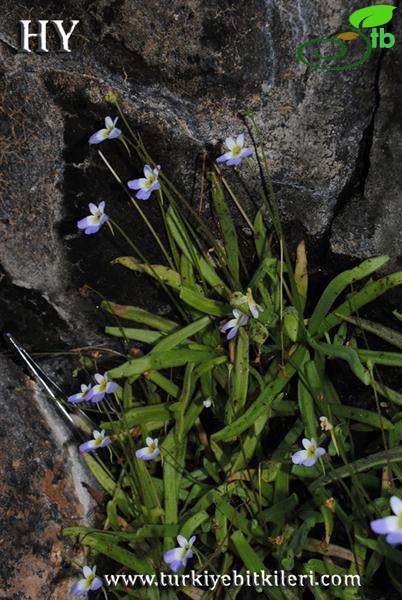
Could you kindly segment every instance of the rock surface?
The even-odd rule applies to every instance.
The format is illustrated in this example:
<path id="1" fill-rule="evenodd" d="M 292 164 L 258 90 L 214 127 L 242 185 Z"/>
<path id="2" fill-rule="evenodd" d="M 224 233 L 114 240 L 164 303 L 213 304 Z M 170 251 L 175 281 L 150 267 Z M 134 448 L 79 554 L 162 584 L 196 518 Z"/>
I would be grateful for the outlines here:
<path id="1" fill-rule="evenodd" d="M 69 434 L 49 407 L 47 401 L 32 382 L 26 377 L 7 359 L 0 358 L 0 411 L 2 416 L 0 422 L 0 550 L 2 558 L 0 569 L 0 597 L 9 600 L 37 600 L 43 598 L 57 600 L 67 598 L 70 583 L 66 577 L 69 573 L 62 561 L 61 553 L 63 546 L 60 536 L 61 528 L 70 525 L 77 525 L 91 522 L 92 501 L 80 481 L 90 482 L 88 474 L 84 469 L 76 451 L 77 442 L 72 440 Z"/>
<path id="2" fill-rule="evenodd" d="M 96 301 L 85 292 L 86 283 L 113 300 L 165 310 L 164 300 L 150 283 L 109 266 L 109 260 L 128 249 L 107 234 L 88 238 L 78 234 L 74 223 L 85 214 L 88 201 L 107 200 L 112 218 L 122 223 L 151 260 L 159 258 L 154 244 L 95 150 L 88 147 L 88 138 L 110 111 L 103 98 L 110 88 L 117 90 L 133 128 L 140 131 L 151 153 L 196 205 L 200 187 L 193 188 L 194 172 L 200 175 L 200 155 L 207 151 L 212 159 L 220 152 L 222 139 L 245 129 L 238 111 L 253 110 L 264 139 L 284 217 L 294 238 L 309 237 L 312 262 L 337 269 L 337 258 L 348 261 L 381 253 L 390 253 L 396 263 L 401 254 L 402 160 L 400 102 L 402 83 L 400 16 L 396 13 L 392 26 L 398 41 L 393 49 L 374 51 L 371 59 L 356 69 L 328 72 L 306 68 L 296 57 L 297 46 L 311 38 L 333 36 L 360 5 L 356 0 L 336 0 L 318 3 L 311 0 L 187 0 L 99 0 L 93 1 L 3 0 L 0 28 L 0 55 L 1 61 L 0 120 L 0 328 L 13 331 L 30 349 L 45 351 L 101 342 L 102 318 L 94 309 Z M 80 485 L 69 477 L 61 440 L 48 432 L 33 402 L 34 391 L 14 392 L 17 385 L 30 385 L 17 368 L 1 358 L 0 405 L 2 415 L 0 443 L 1 499 L 3 509 L 0 540 L 8 560 L 1 565 L 0 599 L 66 598 L 66 589 L 54 585 L 59 572 L 57 534 L 61 525 L 84 516 L 85 511 L 77 495 Z M 19 53 L 19 19 L 77 19 L 81 20 L 71 39 L 72 54 L 58 54 L 56 37 L 51 33 L 48 55 Z M 138 175 L 141 165 L 135 160 L 129 161 L 117 144 L 107 143 L 101 149 L 125 181 Z M 353 61 L 363 55 L 360 40 L 348 43 Z M 151 202 L 143 208 L 157 228 L 158 214 Z M 233 185 L 240 185 L 238 175 L 231 173 Z M 244 196 L 245 207 L 251 207 L 250 198 Z"/>
<path id="3" fill-rule="evenodd" d="M 87 342 L 96 339 L 92 304 L 78 292 L 85 282 L 123 302 L 127 288 L 125 275 L 107 265 L 116 252 L 115 242 L 109 238 L 84 239 L 76 233 L 75 221 L 85 214 L 87 202 L 101 197 L 113 204 L 112 217 L 126 221 L 128 230 L 152 257 L 156 253 L 146 232 L 87 139 L 109 111 L 102 98 L 110 87 L 118 91 L 133 127 L 141 132 L 153 155 L 188 194 L 191 190 L 196 156 L 207 148 L 215 157 L 224 136 L 244 129 L 237 112 L 252 109 L 262 130 L 284 216 L 298 237 L 308 235 L 318 246 L 322 263 L 335 254 L 351 259 L 389 251 L 396 258 L 400 253 L 400 223 L 401 192 L 397 174 L 401 156 L 399 137 L 400 120 L 396 108 L 401 84 L 398 51 L 401 39 L 393 49 L 374 51 L 371 59 L 358 68 L 330 73 L 305 67 L 294 54 L 302 41 L 335 33 L 358 6 L 355 1 L 325 3 L 261 0 L 208 2 L 172 0 L 166 7 L 158 0 L 101 0 L 83 3 L 73 0 L 63 3 L 25 0 L 17 4 L 7 1 L 1 28 L 4 86 L 1 96 L 2 124 L 2 197 L 0 201 L 0 265 L 14 287 L 35 290 L 66 325 L 63 339 L 71 340 L 78 328 Z M 17 53 L 19 18 L 79 18 L 80 24 L 71 39 L 72 54 L 56 53 L 57 41 L 51 33 L 48 55 Z M 141 166 L 135 161 L 129 162 L 114 144 L 101 147 L 125 180 L 136 175 Z M 149 305 L 160 301 L 154 289 L 142 281 L 136 294 Z M 361 55 L 360 40 L 349 45 L 353 60 Z M 146 205 L 147 214 L 158 223 L 152 206 Z"/>

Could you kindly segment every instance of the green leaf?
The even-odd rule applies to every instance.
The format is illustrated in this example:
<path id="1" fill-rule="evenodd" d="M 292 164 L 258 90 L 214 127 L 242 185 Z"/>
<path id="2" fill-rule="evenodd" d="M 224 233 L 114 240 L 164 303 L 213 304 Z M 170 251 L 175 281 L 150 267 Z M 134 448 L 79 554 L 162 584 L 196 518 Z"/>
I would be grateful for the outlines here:
<path id="1" fill-rule="evenodd" d="M 244 564 L 249 571 L 254 572 L 264 572 L 268 575 L 269 571 L 260 558 L 249 544 L 241 531 L 237 530 L 231 535 L 231 540 Z M 262 588 L 265 595 L 272 600 L 282 600 L 283 596 L 280 588 L 268 587 L 265 586 Z"/>
<path id="2" fill-rule="evenodd" d="M 254 233 L 255 245 L 257 253 L 258 258 L 261 260 L 269 256 L 270 256 L 270 248 L 268 234 L 264 222 L 263 212 L 259 210 L 256 215 L 254 222 Z"/>
<path id="3" fill-rule="evenodd" d="M 311 484 L 309 488 L 311 492 L 334 481 L 352 476 L 357 473 L 364 472 L 371 469 L 378 469 L 389 464 L 398 463 L 402 461 L 402 448 L 395 448 L 390 450 L 376 453 L 364 458 L 359 459 L 351 463 L 332 470 L 331 474 L 323 476 L 318 478 Z"/>
<path id="4" fill-rule="evenodd" d="M 317 324 L 317 328 L 314 332 L 320 337 L 327 331 L 341 323 L 344 316 L 349 316 L 364 306 L 394 287 L 398 286 L 402 284 L 402 271 L 387 276 L 381 279 L 366 284 L 360 291 L 350 294 L 345 302 L 344 302 Z M 311 332 L 314 333 L 312 328 Z"/>
<path id="5" fill-rule="evenodd" d="M 373 334 L 389 343 L 402 351 L 402 334 L 398 332 L 393 329 L 372 321 L 366 319 L 350 317 L 343 315 L 342 318 L 346 321 L 355 325 L 359 328 L 363 330 Z"/>
<path id="6" fill-rule="evenodd" d="M 160 332 L 151 330 L 134 328 L 112 327 L 106 327 L 105 332 L 106 334 L 125 339 L 137 341 L 143 343 L 149 344 L 153 344 L 158 341 L 163 337 Z"/>
<path id="7" fill-rule="evenodd" d="M 103 310 L 118 317 L 146 325 L 159 331 L 165 332 L 169 332 L 178 327 L 178 323 L 153 314 L 139 307 L 118 304 L 108 301 L 103 301 L 101 305 Z"/>
<path id="8" fill-rule="evenodd" d="M 361 27 L 368 28 L 372 28 L 381 26 L 387 23 L 392 19 L 395 6 L 385 5 L 375 5 L 373 6 L 367 7 L 357 10 L 351 15 L 349 20 L 352 25 L 357 28 Z"/>
<path id="9" fill-rule="evenodd" d="M 129 410 L 125 413 L 124 420 L 112 421 L 105 421 L 101 423 L 102 429 L 109 430 L 113 430 L 117 427 L 123 431 L 135 425 L 140 425 L 155 422 L 163 424 L 168 423 L 172 418 L 172 414 L 169 408 L 169 404 L 165 403 L 164 404 L 152 405 L 136 407 Z"/>
<path id="10" fill-rule="evenodd" d="M 223 317 L 230 313 L 230 307 L 219 301 L 208 298 L 202 295 L 198 292 L 186 286 L 182 286 L 180 293 L 180 297 L 185 303 L 201 312 L 212 316 Z"/>
<path id="11" fill-rule="evenodd" d="M 362 364 L 356 351 L 350 347 L 344 346 L 338 346 L 331 344 L 321 343 L 310 339 L 309 341 L 310 345 L 324 356 L 326 356 L 332 359 L 337 358 L 344 360 L 348 363 L 351 370 L 365 385 L 369 385 L 371 381 L 370 373 Z"/>
<path id="12" fill-rule="evenodd" d="M 213 434 L 211 437 L 215 442 L 221 440 L 229 440 L 235 437 L 255 424 L 259 416 L 263 414 L 269 418 L 271 408 L 273 401 L 281 392 L 286 386 L 295 372 L 295 365 L 298 365 L 301 358 L 305 353 L 304 348 L 298 348 L 284 368 L 277 376 L 272 383 L 266 386 L 252 405 L 237 419 L 232 423 L 221 430 Z"/>
<path id="13" fill-rule="evenodd" d="M 175 289 L 180 289 L 181 285 L 181 278 L 179 273 L 163 265 L 157 265 L 145 264 L 133 257 L 129 256 L 123 256 L 112 261 L 112 264 L 119 264 L 135 272 L 144 273 L 169 286 Z"/>
<path id="14" fill-rule="evenodd" d="M 309 321 L 308 330 L 314 336 L 320 328 L 322 320 L 327 314 L 338 296 L 351 284 L 363 278 L 368 276 L 380 268 L 389 261 L 389 257 L 385 256 L 366 260 L 356 267 L 350 270 L 344 271 L 332 280 L 324 291 L 313 312 Z"/>
<path id="15" fill-rule="evenodd" d="M 217 178 L 215 173 L 211 173 L 212 189 L 212 196 L 214 207 L 218 217 L 220 226 L 222 231 L 228 268 L 236 286 L 240 288 L 239 275 L 239 251 L 238 240 L 236 230 L 230 211 L 226 202 L 224 193 L 221 185 Z"/>
<path id="16" fill-rule="evenodd" d="M 166 369 L 183 366 L 189 362 L 193 362 L 197 363 L 206 361 L 221 355 L 213 350 L 193 350 L 184 348 L 179 350 L 172 350 L 161 352 L 151 353 L 144 357 L 127 361 L 122 365 L 113 369 L 108 372 L 112 379 L 116 379 L 122 377 L 129 377 L 138 375 L 142 375 L 145 371 Z"/>

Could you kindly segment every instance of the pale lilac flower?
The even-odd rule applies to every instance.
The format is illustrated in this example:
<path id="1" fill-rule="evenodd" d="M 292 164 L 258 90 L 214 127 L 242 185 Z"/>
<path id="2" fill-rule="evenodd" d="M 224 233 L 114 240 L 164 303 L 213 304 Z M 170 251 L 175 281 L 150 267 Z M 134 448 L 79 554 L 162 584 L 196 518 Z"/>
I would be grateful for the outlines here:
<path id="1" fill-rule="evenodd" d="M 105 118 L 105 128 L 100 130 L 96 132 L 90 137 L 89 142 L 90 145 L 98 144 L 108 139 L 113 139 L 121 135 L 122 131 L 115 126 L 118 120 L 118 116 L 114 120 L 109 116 Z"/>
<path id="2" fill-rule="evenodd" d="M 102 401 L 106 394 L 110 394 L 114 392 L 118 387 L 116 383 L 110 381 L 106 372 L 104 375 L 99 374 L 95 374 L 94 378 L 97 383 L 92 389 L 92 393 L 91 400 L 94 403 Z"/>
<path id="3" fill-rule="evenodd" d="M 93 391 L 91 385 L 87 385 L 83 384 L 81 386 L 81 392 L 79 392 L 75 394 L 68 397 L 68 401 L 71 403 L 79 403 L 84 401 L 91 400 L 92 395 Z"/>
<path id="4" fill-rule="evenodd" d="M 228 321 L 220 330 L 223 334 L 224 332 L 229 331 L 226 337 L 227 340 L 231 340 L 238 334 L 239 328 L 247 324 L 249 317 L 243 313 L 238 309 L 233 309 L 233 314 L 234 318 Z"/>
<path id="5" fill-rule="evenodd" d="M 153 170 L 149 165 L 144 165 L 144 173 L 145 177 L 129 181 L 127 184 L 129 188 L 134 190 L 138 190 L 136 194 L 136 198 L 140 200 L 148 200 L 152 193 L 160 189 L 160 184 L 158 180 L 159 173 L 161 168 L 158 164 Z"/>
<path id="6" fill-rule="evenodd" d="M 242 159 L 247 157 L 252 154 L 252 150 L 244 147 L 244 135 L 240 134 L 236 139 L 236 140 L 231 137 L 229 137 L 225 140 L 225 144 L 228 149 L 226 153 L 217 158 L 216 163 L 225 163 L 229 166 L 235 166 L 241 163 Z"/>
<path id="7" fill-rule="evenodd" d="M 394 514 L 390 516 L 375 520 L 370 523 L 371 528 L 375 533 L 386 536 L 386 542 L 390 544 L 402 544 L 402 500 L 396 496 L 392 496 L 390 499 L 390 506 Z"/>
<path id="8" fill-rule="evenodd" d="M 94 430 L 93 433 L 93 439 L 88 441 L 84 443 L 79 446 L 79 452 L 89 452 L 105 447 L 111 443 L 110 438 L 105 436 L 105 430 L 100 431 Z"/>
<path id="9" fill-rule="evenodd" d="M 84 578 L 83 578 L 73 585 L 70 591 L 70 595 L 75 595 L 88 593 L 90 591 L 95 591 L 101 588 L 103 584 L 101 579 L 96 576 L 96 565 L 92 569 L 88 566 L 86 564 L 83 568 L 83 572 Z"/>
<path id="10" fill-rule="evenodd" d="M 146 447 L 139 449 L 135 452 L 136 457 L 144 461 L 148 461 L 154 459 L 160 454 L 160 450 L 158 446 L 158 439 L 153 439 L 150 437 L 146 437 Z"/>
<path id="11" fill-rule="evenodd" d="M 104 212 L 105 207 L 105 203 L 103 200 L 97 207 L 93 202 L 88 205 L 91 215 L 77 222 L 77 227 L 82 230 L 85 230 L 85 234 L 89 235 L 97 233 L 104 223 L 108 220 L 108 216 Z"/>
<path id="12" fill-rule="evenodd" d="M 179 542 L 179 547 L 174 548 L 168 551 L 164 555 L 164 561 L 169 565 L 173 572 L 177 573 L 181 567 L 185 567 L 188 559 L 193 557 L 192 547 L 196 539 L 196 536 L 192 536 L 189 541 L 183 536 L 178 534 L 177 539 L 178 544 Z"/>
<path id="13" fill-rule="evenodd" d="M 308 467 L 313 466 L 316 462 L 319 457 L 323 456 L 326 452 L 324 448 L 318 447 L 313 437 L 311 440 L 305 438 L 302 440 L 302 444 L 305 449 L 297 452 L 292 455 L 292 462 L 297 465 L 301 464 L 302 465 Z"/>

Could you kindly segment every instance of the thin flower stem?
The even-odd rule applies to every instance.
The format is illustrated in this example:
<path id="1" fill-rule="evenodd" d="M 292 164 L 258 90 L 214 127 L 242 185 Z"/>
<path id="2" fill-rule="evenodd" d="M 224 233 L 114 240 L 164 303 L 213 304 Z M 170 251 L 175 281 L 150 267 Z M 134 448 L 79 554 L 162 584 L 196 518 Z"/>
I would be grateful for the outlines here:
<path id="1" fill-rule="evenodd" d="M 151 223 L 143 211 L 139 206 L 130 193 L 116 172 L 101 151 L 98 151 L 99 155 L 115 178 L 128 196 L 131 202 L 141 217 L 148 228 L 151 234 L 161 250 L 169 265 L 173 268 L 174 266 L 169 255 Z"/>
<path id="2" fill-rule="evenodd" d="M 221 173 L 220 169 L 215 166 L 215 168 L 230 196 L 246 223 L 252 232 L 254 229 L 253 224 L 247 215 L 236 197 L 229 184 L 225 177 Z"/>

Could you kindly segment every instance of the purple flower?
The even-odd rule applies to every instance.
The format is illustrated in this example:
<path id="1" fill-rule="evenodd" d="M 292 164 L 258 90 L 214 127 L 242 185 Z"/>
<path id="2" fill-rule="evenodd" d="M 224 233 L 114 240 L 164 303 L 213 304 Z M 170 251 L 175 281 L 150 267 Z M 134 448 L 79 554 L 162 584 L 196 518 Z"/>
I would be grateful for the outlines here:
<path id="1" fill-rule="evenodd" d="M 390 499 L 390 506 L 394 514 L 390 516 L 375 520 L 370 523 L 371 528 L 375 533 L 386 536 L 386 542 L 390 544 L 402 544 L 402 500 L 396 496 L 392 496 Z"/>
<path id="2" fill-rule="evenodd" d="M 297 452 L 292 455 L 292 462 L 297 465 L 301 464 L 302 465 L 308 467 L 313 466 L 316 462 L 318 458 L 326 453 L 325 449 L 317 446 L 316 442 L 313 438 L 310 440 L 305 437 L 302 441 L 302 444 L 305 449 Z"/>
<path id="3" fill-rule="evenodd" d="M 80 579 L 78 582 L 73 585 L 70 591 L 70 595 L 75 595 L 82 594 L 97 590 L 101 588 L 103 584 L 100 578 L 96 576 L 96 565 L 92 569 L 88 566 L 86 564 L 83 568 L 83 572 L 84 578 Z"/>
<path id="4" fill-rule="evenodd" d="M 223 334 L 224 332 L 229 331 L 226 337 L 227 340 L 231 340 L 238 334 L 239 328 L 247 324 L 249 317 L 243 313 L 239 309 L 235 309 L 231 312 L 233 312 L 234 318 L 228 321 L 220 330 Z"/>
<path id="5" fill-rule="evenodd" d="M 227 166 L 235 166 L 240 164 L 243 158 L 249 157 L 252 153 L 252 150 L 244 147 L 244 135 L 240 134 L 235 141 L 232 137 L 228 137 L 225 141 L 226 146 L 229 150 L 224 154 L 217 158 L 216 163 L 226 163 Z"/>
<path id="6" fill-rule="evenodd" d="M 129 188 L 135 190 L 139 190 L 136 194 L 136 198 L 140 200 L 148 200 L 151 195 L 154 191 L 159 190 L 161 186 L 158 180 L 159 173 L 161 167 L 158 165 L 152 170 L 149 165 L 144 165 L 144 173 L 145 177 L 133 180 L 128 182 L 127 184 Z"/>
<path id="7" fill-rule="evenodd" d="M 68 401 L 71 403 L 78 403 L 89 400 L 91 399 L 93 391 L 90 384 L 89 386 L 82 384 L 81 387 L 81 392 L 75 394 L 68 397 Z"/>
<path id="8" fill-rule="evenodd" d="M 150 437 L 146 437 L 146 447 L 140 449 L 135 452 L 136 457 L 144 461 L 148 461 L 154 459 L 160 454 L 160 450 L 158 446 L 158 439 L 153 439 Z"/>
<path id="9" fill-rule="evenodd" d="M 96 403 L 100 401 L 104 398 L 106 394 L 110 394 L 114 392 L 118 387 L 116 383 L 110 381 L 106 372 L 104 375 L 99 374 L 95 374 L 94 378 L 97 383 L 92 389 L 91 402 Z"/>
<path id="10" fill-rule="evenodd" d="M 91 215 L 77 222 L 78 229 L 85 230 L 86 235 L 97 233 L 104 223 L 108 220 L 108 216 L 104 212 L 105 206 L 105 202 L 103 201 L 97 206 L 92 203 L 88 205 Z"/>
<path id="11" fill-rule="evenodd" d="M 177 535 L 177 542 L 179 543 L 179 547 L 174 548 L 168 551 L 164 554 L 164 561 L 169 565 L 173 572 L 177 573 L 181 567 L 185 567 L 188 559 L 193 557 L 192 547 L 196 539 L 196 536 L 192 536 L 189 541 L 182 535 Z"/>
<path id="12" fill-rule="evenodd" d="M 105 430 L 100 431 L 93 430 L 93 439 L 88 441 L 84 443 L 79 446 L 79 452 L 89 452 L 105 447 L 111 443 L 111 439 L 105 436 Z"/>
<path id="13" fill-rule="evenodd" d="M 93 134 L 89 139 L 89 144 L 93 145 L 98 144 L 102 142 L 107 139 L 112 139 L 118 137 L 123 132 L 115 126 L 118 120 L 118 116 L 114 120 L 109 116 L 105 118 L 105 128 L 98 131 Z"/>

